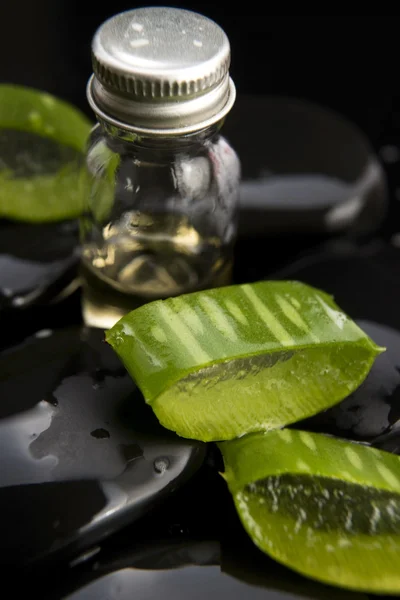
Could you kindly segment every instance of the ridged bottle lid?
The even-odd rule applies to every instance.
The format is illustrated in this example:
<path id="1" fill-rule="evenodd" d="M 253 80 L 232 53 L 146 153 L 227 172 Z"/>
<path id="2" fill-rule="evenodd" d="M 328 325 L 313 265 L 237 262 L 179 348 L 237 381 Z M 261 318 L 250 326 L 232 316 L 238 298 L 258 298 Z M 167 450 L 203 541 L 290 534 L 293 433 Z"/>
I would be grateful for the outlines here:
<path id="1" fill-rule="evenodd" d="M 229 76 L 230 54 L 229 40 L 223 30 L 212 20 L 191 11 L 165 7 L 151 7 L 132 10 L 116 15 L 104 23 L 95 34 L 92 45 L 93 73 L 88 85 L 88 101 L 100 118 L 118 127 L 140 133 L 157 134 L 176 134 L 189 133 L 206 127 L 222 119 L 232 107 L 235 99 L 235 88 Z"/>

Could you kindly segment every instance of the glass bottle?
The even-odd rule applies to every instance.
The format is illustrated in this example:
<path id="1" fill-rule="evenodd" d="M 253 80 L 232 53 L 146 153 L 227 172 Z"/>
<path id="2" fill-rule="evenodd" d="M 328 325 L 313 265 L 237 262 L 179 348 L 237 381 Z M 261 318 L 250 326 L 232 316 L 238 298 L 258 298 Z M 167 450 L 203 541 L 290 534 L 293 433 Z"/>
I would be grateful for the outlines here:
<path id="1" fill-rule="evenodd" d="M 240 170 L 239 160 L 227 141 L 220 134 L 220 128 L 235 99 L 235 88 L 229 76 L 230 50 L 229 41 L 220 27 L 212 21 L 193 12 L 174 8 L 154 7 L 131 10 L 118 15 L 105 22 L 96 33 L 92 45 L 94 73 L 88 84 L 88 101 L 99 119 L 90 136 L 87 158 L 89 181 L 86 210 L 81 220 L 83 299 L 83 314 L 86 325 L 109 328 L 127 312 L 149 301 L 229 283 L 237 224 L 237 206 Z"/>

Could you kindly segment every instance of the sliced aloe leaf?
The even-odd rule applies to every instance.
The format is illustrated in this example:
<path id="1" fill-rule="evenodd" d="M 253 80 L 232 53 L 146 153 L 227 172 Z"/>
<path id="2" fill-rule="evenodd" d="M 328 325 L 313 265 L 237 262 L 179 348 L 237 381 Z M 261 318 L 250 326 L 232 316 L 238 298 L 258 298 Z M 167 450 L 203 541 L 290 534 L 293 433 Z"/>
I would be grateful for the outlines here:
<path id="1" fill-rule="evenodd" d="M 182 436 L 206 441 L 230 439 L 255 431 L 275 429 L 309 416 L 333 405 L 356 389 L 368 374 L 375 358 L 382 350 L 349 318 L 338 308 L 329 295 L 298 282 L 269 281 L 203 291 L 142 306 L 120 320 L 107 334 L 107 339 L 118 354 L 162 424 Z"/>
<path id="2" fill-rule="evenodd" d="M 278 431 L 250 435 L 238 440 L 220 443 L 225 465 L 224 477 L 233 496 L 237 511 L 244 527 L 257 546 L 280 562 L 303 574 L 326 583 L 360 591 L 387 593 L 400 593 L 400 457 L 359 444 L 297 430 L 283 429 Z"/>
<path id="3" fill-rule="evenodd" d="M 57 221 L 78 216 L 82 213 L 86 182 L 83 167 L 83 151 L 92 125 L 86 117 L 71 105 L 46 93 L 14 85 L 0 85 L 0 137 L 2 149 L 0 159 L 0 217 L 31 222 Z"/>
<path id="4" fill-rule="evenodd" d="M 88 133 L 93 124 L 77 109 L 68 103 L 49 94 L 44 92 L 16 85 L 2 84 L 0 88 L 0 127 L 33 133 L 50 139 L 79 151 L 84 151 Z"/>
<path id="5" fill-rule="evenodd" d="M 79 167 L 75 165 L 69 165 L 50 175 L 39 175 L 27 178 L 15 179 L 10 172 L 0 172 L 0 217 L 18 221 L 37 223 L 53 222 L 76 218 L 82 213 L 84 196 L 81 192 L 81 176 L 78 172 Z"/>

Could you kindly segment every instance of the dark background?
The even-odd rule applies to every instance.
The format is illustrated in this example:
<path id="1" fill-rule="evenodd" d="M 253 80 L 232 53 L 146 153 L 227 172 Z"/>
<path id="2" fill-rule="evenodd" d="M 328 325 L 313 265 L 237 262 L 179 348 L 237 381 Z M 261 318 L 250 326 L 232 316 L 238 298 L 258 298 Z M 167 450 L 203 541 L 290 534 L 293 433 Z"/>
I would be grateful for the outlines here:
<path id="1" fill-rule="evenodd" d="M 233 58 L 232 63 L 232 75 L 240 93 L 257 93 L 286 94 L 313 100 L 342 112 L 362 127 L 375 144 L 388 143 L 400 128 L 400 117 L 392 114 L 399 102 L 398 97 L 400 89 L 399 56 L 400 16 L 355 16 L 263 15 L 257 14 L 261 6 L 267 10 L 268 4 L 249 2 L 233 4 L 225 2 L 193 3 L 174 3 L 175 6 L 196 10 L 216 20 L 225 30 L 231 41 Z M 91 72 L 90 55 L 90 41 L 97 27 L 107 18 L 118 12 L 143 5 L 124 1 L 102 2 L 98 0 L 2 0 L 0 11 L 1 32 L 0 39 L 0 81 L 17 83 L 44 89 L 74 103 L 90 115 L 85 96 L 85 86 Z"/>

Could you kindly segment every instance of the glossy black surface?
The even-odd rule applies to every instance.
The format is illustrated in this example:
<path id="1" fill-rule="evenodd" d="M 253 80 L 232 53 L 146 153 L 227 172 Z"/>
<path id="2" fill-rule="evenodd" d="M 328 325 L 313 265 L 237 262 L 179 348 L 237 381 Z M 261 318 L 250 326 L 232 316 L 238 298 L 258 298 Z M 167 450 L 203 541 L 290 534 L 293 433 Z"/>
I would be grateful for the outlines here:
<path id="1" fill-rule="evenodd" d="M 40 582 L 43 599 L 50 600 L 61 597 L 107 599 L 111 597 L 120 600 L 130 597 L 143 599 L 160 598 L 194 599 L 207 598 L 214 600 L 224 597 L 276 600 L 303 598 L 323 600 L 363 600 L 367 596 L 334 589 L 303 578 L 271 560 L 259 551 L 248 538 L 238 520 L 225 484 L 216 471 L 215 457 L 210 456 L 194 479 L 177 494 L 171 497 L 159 508 L 98 546 L 95 554 L 83 556 L 67 568 L 61 569 L 53 576 L 47 572 L 41 577 L 31 576 L 31 583 Z M 213 490 L 212 497 L 207 490 Z"/>
<path id="2" fill-rule="evenodd" d="M 207 456 L 201 467 L 202 450 L 163 431 L 158 426 L 109 348 L 100 341 L 100 333 L 81 330 L 79 291 L 53 305 L 35 301 L 25 310 L 8 311 L 0 346 L 8 349 L 0 358 L 0 530 L 0 570 L 10 576 L 15 594 L 20 587 L 24 598 L 39 590 L 43 600 L 71 597 L 75 600 L 171 598 L 190 600 L 218 598 L 284 600 L 305 598 L 362 600 L 368 596 L 329 588 L 296 575 L 268 558 L 252 545 L 239 523 L 230 496 L 218 471 L 222 470 L 221 458 L 213 445 L 207 446 Z M 400 373 L 400 252 L 394 243 L 400 216 L 400 210 L 394 196 L 400 180 L 396 163 L 386 164 L 391 196 L 389 215 L 375 240 L 368 241 L 346 237 L 327 240 L 326 230 L 317 229 L 313 237 L 300 228 L 297 234 L 267 236 L 263 227 L 269 211 L 251 211 L 250 228 L 237 243 L 234 271 L 235 281 L 252 281 L 266 277 L 300 279 L 334 294 L 337 301 L 377 342 L 387 346 L 387 352 L 380 356 L 366 381 L 358 391 L 335 408 L 299 425 L 362 441 L 395 453 L 399 453 Z M 19 234 L 11 239 L 13 250 L 26 238 Z M 172 495 L 176 482 L 185 484 Z M 174 462 L 177 456 L 184 462 Z"/>
<path id="3" fill-rule="evenodd" d="M 362 598 L 367 596 L 329 588 L 305 579 L 278 565 L 256 550 L 242 530 L 224 482 L 217 472 L 223 469 L 219 453 L 210 445 L 206 462 L 181 490 L 157 504 L 155 495 L 149 498 L 150 513 L 136 520 L 141 511 L 135 470 L 129 468 L 142 460 L 143 436 L 158 426 L 109 348 L 101 342 L 101 333 L 75 328 L 50 334 L 45 330 L 2 356 L 1 404 L 3 456 L 13 461 L 2 461 L 1 480 L 24 485 L 5 487 L 0 491 L 4 531 L 3 551 L 20 569 L 23 558 L 44 557 L 47 550 L 56 560 L 56 571 L 49 574 L 46 560 L 31 567 L 28 573 L 31 585 L 40 585 L 44 598 L 102 599 L 149 598 L 218 598 L 225 594 L 237 599 Z M 387 347 L 387 352 L 379 357 L 365 383 L 349 398 L 336 407 L 299 425 L 362 441 L 396 453 L 400 450 L 397 423 L 400 407 L 399 391 L 400 321 L 395 307 L 399 306 L 400 288 L 397 283 L 397 249 L 381 241 L 359 248 L 351 244 L 329 244 L 310 252 L 281 272 L 282 276 L 301 279 L 333 293 L 339 302 L 377 342 Z M 132 498 L 131 511 L 117 502 L 115 512 L 104 519 L 112 526 L 90 532 L 91 517 L 107 512 L 107 484 Z M 158 429 L 150 461 L 142 463 L 151 486 L 164 470 L 170 447 L 160 446 Z M 186 445 L 166 432 L 166 442 L 187 455 Z M 63 546 L 52 545 L 58 534 L 67 542 L 68 555 L 56 554 Z M 81 540 L 74 541 L 71 532 L 80 530 Z M 14 467 L 6 473 L 3 466 L 7 464 Z M 68 307 L 71 299 L 59 306 Z M 124 524 L 126 528 L 112 534 Z M 256 268 L 264 268 L 260 260 Z"/>
<path id="4" fill-rule="evenodd" d="M 163 550 L 172 562 L 175 558 L 174 553 L 179 553 L 181 565 L 176 565 L 173 571 L 166 561 L 164 568 L 148 570 L 142 567 L 131 566 L 123 567 L 108 574 L 99 574 L 99 578 L 84 587 L 77 593 L 72 593 L 66 597 L 73 599 L 83 598 L 87 599 L 106 600 L 112 596 L 123 600 L 134 597 L 144 600 L 152 600 L 156 598 L 173 598 L 179 600 L 190 599 L 195 600 L 229 598 L 233 600 L 241 600 L 245 598 L 252 600 L 276 600 L 280 599 L 293 600 L 299 597 L 313 599 L 324 598 L 328 600 L 351 598 L 361 600 L 363 595 L 338 592 L 312 583 L 306 584 L 295 576 L 289 576 L 289 582 L 281 575 L 287 576 L 280 568 L 273 564 L 269 564 L 269 573 L 265 567 L 265 557 L 263 557 L 263 568 L 253 562 L 246 565 L 229 563 L 230 556 L 225 556 L 217 541 L 197 543 L 181 544 L 181 548 L 164 547 Z M 214 560 L 222 560 L 222 567 L 218 564 L 207 564 Z M 135 557 L 131 559 L 135 566 Z"/>
<path id="5" fill-rule="evenodd" d="M 70 558 L 138 517 L 184 482 L 200 465 L 204 456 L 204 446 L 198 443 L 182 440 L 161 428 L 109 346 L 104 343 L 102 331 L 75 328 L 61 331 L 42 330 L 22 344 L 3 353 L 1 357 L 0 394 L 1 401 L 0 424 L 0 563 L 19 566 L 48 558 L 54 559 L 62 552 Z"/>
<path id="6" fill-rule="evenodd" d="M 66 222 L 59 224 L 51 224 L 35 225 L 0 221 L 0 311 L 11 311 L 17 309 L 25 309 L 36 304 L 46 304 L 59 300 L 62 295 L 68 293 L 68 288 L 76 275 L 79 258 L 78 243 L 78 230 L 76 222 Z M 74 288 L 70 287 L 69 293 Z"/>
<path id="7" fill-rule="evenodd" d="M 255 235 L 272 236 L 293 233 L 360 236 L 377 230 L 386 213 L 387 203 L 386 175 L 370 143 L 361 130 L 338 114 L 306 101 L 287 97 L 271 96 L 262 97 L 239 95 L 236 103 L 224 126 L 223 131 L 241 158 L 242 168 L 240 234 L 248 236 Z"/>

